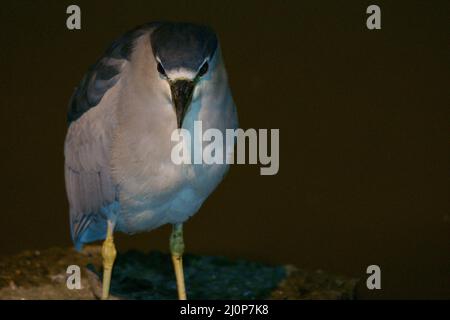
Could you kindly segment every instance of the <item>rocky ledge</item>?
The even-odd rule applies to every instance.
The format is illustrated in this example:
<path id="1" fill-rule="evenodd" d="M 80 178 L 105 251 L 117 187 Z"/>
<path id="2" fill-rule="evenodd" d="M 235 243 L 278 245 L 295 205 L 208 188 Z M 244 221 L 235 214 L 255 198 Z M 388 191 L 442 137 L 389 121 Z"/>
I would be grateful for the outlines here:
<path id="1" fill-rule="evenodd" d="M 185 255 L 184 264 L 188 298 L 193 299 L 354 299 L 357 280 L 329 274 L 320 270 L 308 271 L 292 266 L 276 266 L 243 260 L 232 260 L 224 257 L 192 255 Z M 0 258 L 0 299 L 98 299 L 101 291 L 101 284 L 99 276 L 101 272 L 101 246 L 87 246 L 81 254 L 70 248 L 53 248 L 42 251 L 25 251 L 17 255 Z M 176 299 L 176 286 L 170 256 L 160 252 L 141 253 L 135 250 L 118 255 L 113 272 L 111 292 L 113 299 Z M 67 289 L 67 279 L 71 274 L 66 271 L 70 265 L 80 266 L 81 289 Z"/>

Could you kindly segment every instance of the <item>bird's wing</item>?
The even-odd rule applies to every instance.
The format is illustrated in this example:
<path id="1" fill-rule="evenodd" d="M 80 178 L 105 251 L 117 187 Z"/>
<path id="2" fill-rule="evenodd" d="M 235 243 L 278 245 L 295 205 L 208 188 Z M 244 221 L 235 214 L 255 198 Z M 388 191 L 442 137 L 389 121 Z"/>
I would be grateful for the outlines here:
<path id="1" fill-rule="evenodd" d="M 72 238 L 78 249 L 84 243 L 102 239 L 105 235 L 106 229 L 106 220 L 117 207 L 117 187 L 112 180 L 110 163 L 112 140 L 116 121 L 115 116 L 116 95 L 120 88 L 120 76 L 128 61 L 133 48 L 134 40 L 145 32 L 151 26 L 147 25 L 130 31 L 114 42 L 101 58 L 90 68 L 75 91 L 69 103 L 68 117 L 69 127 L 65 142 L 65 178 L 70 210 L 70 221 Z"/>
<path id="2" fill-rule="evenodd" d="M 102 115 L 105 111 L 99 109 L 109 102 L 106 98 L 105 103 L 101 102 L 99 106 L 88 112 L 70 126 L 65 143 L 65 180 L 70 209 L 70 221 L 72 238 L 77 247 L 83 243 L 101 239 L 106 229 L 107 212 L 102 212 L 115 202 L 117 187 L 112 180 L 110 164 L 110 151 L 115 119 L 113 115 Z M 91 227 L 95 227 L 90 234 L 85 234 Z M 98 110 L 103 112 L 93 112 Z"/>

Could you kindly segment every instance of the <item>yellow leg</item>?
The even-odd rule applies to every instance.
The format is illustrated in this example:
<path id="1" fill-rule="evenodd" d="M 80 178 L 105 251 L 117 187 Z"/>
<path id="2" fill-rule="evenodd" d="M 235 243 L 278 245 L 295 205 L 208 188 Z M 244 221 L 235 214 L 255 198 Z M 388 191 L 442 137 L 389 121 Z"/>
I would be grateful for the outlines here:
<path id="1" fill-rule="evenodd" d="M 182 256 L 184 252 L 183 229 L 181 223 L 173 225 L 172 233 L 170 239 L 170 246 L 174 268 L 176 277 L 178 294 L 179 300 L 186 300 L 186 294 L 184 276 L 183 269 Z"/>
<path id="2" fill-rule="evenodd" d="M 108 299 L 109 293 L 112 270 L 115 258 L 117 253 L 114 245 L 113 236 L 113 225 L 111 221 L 108 221 L 107 235 L 102 247 L 103 267 L 103 283 L 102 300 Z"/>

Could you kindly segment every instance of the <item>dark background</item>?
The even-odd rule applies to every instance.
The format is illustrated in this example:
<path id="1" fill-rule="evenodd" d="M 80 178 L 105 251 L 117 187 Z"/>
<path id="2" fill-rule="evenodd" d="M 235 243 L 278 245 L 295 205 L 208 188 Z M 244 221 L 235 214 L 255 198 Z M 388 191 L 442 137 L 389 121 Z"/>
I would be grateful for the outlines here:
<path id="1" fill-rule="evenodd" d="M 382 290 L 375 292 L 362 289 L 361 298 L 450 298 L 450 252 L 448 111 L 449 105 L 449 2 L 423 1 L 179 1 L 2 1 L 0 13 L 1 122 L 0 129 L 1 162 L 0 254 L 11 254 L 21 250 L 71 245 L 63 172 L 63 144 L 66 131 L 66 109 L 71 93 L 87 69 L 117 36 L 136 25 L 153 20 L 181 20 L 210 24 L 219 35 L 242 128 L 280 128 L 280 170 L 277 176 L 259 176 L 259 166 L 233 166 L 228 176 L 199 212 L 186 224 L 185 239 L 189 252 L 243 257 L 273 263 L 293 263 L 299 266 L 362 278 L 364 285 L 367 265 L 378 264 L 382 270 Z M 131 248 L 167 250 L 170 227 L 166 226 L 152 232 L 133 236 L 117 235 L 116 243 L 120 251 Z M 82 31 L 66 30 L 66 6 L 76 3 L 82 9 Z M 377 3 L 382 9 L 382 30 L 370 31 L 366 28 L 366 7 Z"/>

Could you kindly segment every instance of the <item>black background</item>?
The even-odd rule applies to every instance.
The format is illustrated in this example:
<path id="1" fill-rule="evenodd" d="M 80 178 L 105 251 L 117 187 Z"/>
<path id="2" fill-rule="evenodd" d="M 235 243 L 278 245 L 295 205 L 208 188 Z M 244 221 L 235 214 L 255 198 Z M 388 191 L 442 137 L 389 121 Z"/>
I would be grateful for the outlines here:
<path id="1" fill-rule="evenodd" d="M 195 217 L 186 224 L 185 241 L 189 252 L 243 257 L 273 263 L 293 263 L 309 269 L 319 269 L 365 279 L 367 265 L 378 264 L 382 270 L 382 291 L 361 291 L 362 298 L 450 298 L 449 151 L 448 143 L 449 41 L 450 2 L 445 1 L 197 1 L 2 1 L 0 13 L 0 63 L 1 161 L 0 254 L 10 254 L 21 250 L 71 245 L 63 173 L 63 144 L 66 131 L 66 109 L 71 93 L 87 69 L 116 37 L 136 25 L 155 20 L 193 21 L 213 26 L 219 36 L 242 128 L 280 128 L 280 170 L 277 176 L 259 176 L 259 166 L 236 165 Z M 118 250 L 133 248 L 167 250 L 170 227 L 166 226 L 151 232 L 133 236 L 117 235 Z M 82 9 L 82 31 L 69 31 L 66 27 L 66 7 L 77 3 Z M 377 3 L 382 9 L 382 30 L 369 31 L 366 27 L 366 7 Z"/>

